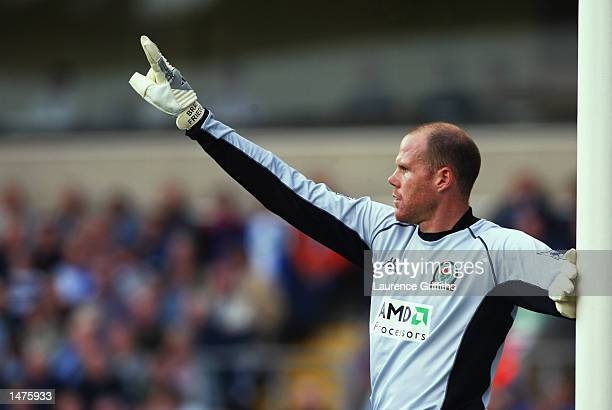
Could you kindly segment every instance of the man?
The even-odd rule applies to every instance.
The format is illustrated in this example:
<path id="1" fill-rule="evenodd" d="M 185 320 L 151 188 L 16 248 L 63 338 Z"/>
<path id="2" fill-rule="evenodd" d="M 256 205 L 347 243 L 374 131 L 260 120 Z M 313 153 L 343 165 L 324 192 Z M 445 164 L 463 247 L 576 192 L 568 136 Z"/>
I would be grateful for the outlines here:
<path id="1" fill-rule="evenodd" d="M 457 250 L 476 256 L 460 264 L 480 263 L 481 270 L 472 275 L 457 269 L 460 261 L 456 255 L 432 272 L 424 272 L 426 286 L 413 293 L 392 294 L 388 292 L 372 294 L 370 321 L 371 399 L 373 409 L 484 409 L 489 402 L 491 384 L 501 353 L 504 339 L 513 321 L 518 306 L 553 315 L 575 317 L 574 280 L 576 276 L 575 251 L 571 250 L 562 258 L 542 243 L 521 232 L 502 228 L 488 221 L 474 217 L 469 206 L 469 195 L 480 168 L 480 153 L 471 138 L 457 126 L 445 123 L 428 124 L 416 128 L 403 138 L 396 160 L 396 170 L 387 180 L 393 187 L 393 208 L 365 198 L 354 199 L 329 191 L 324 184 L 315 184 L 272 154 L 238 135 L 234 130 L 218 121 L 198 101 L 195 93 L 181 75 L 161 54 L 155 44 L 143 35 L 141 42 L 151 68 L 145 77 L 136 72 L 129 81 L 132 87 L 147 101 L 159 109 L 176 117 L 176 125 L 193 139 L 231 176 L 268 208 L 308 235 L 365 269 L 364 254 L 370 250 L 375 279 L 393 278 L 392 286 L 401 285 L 408 290 L 414 283 L 398 284 L 398 268 L 410 265 L 399 259 L 406 255 L 419 263 L 414 255 L 426 253 L 428 262 L 441 252 Z M 458 287 L 465 293 L 453 296 Z M 553 300 L 543 297 L 547 291 Z"/>

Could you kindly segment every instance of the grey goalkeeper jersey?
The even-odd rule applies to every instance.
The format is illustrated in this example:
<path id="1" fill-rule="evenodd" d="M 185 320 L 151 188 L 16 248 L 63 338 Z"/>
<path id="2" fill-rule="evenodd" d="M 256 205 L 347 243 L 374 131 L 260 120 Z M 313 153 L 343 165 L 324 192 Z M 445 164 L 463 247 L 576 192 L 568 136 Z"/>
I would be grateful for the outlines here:
<path id="1" fill-rule="evenodd" d="M 390 410 L 415 409 L 484 409 L 489 402 L 491 385 L 507 333 L 515 317 L 517 306 L 558 316 L 554 303 L 546 297 L 546 290 L 560 269 L 560 256 L 537 240 L 519 231 L 502 228 L 491 222 L 473 217 L 470 210 L 451 231 L 438 234 L 421 234 L 417 227 L 395 220 L 393 208 L 365 197 L 354 199 L 331 191 L 324 185 L 311 181 L 270 152 L 245 139 L 207 112 L 205 118 L 187 133 L 232 177 L 269 209 L 306 234 L 335 251 L 366 271 L 373 280 L 370 317 L 371 408 Z M 527 258 L 522 252 L 530 252 Z"/>

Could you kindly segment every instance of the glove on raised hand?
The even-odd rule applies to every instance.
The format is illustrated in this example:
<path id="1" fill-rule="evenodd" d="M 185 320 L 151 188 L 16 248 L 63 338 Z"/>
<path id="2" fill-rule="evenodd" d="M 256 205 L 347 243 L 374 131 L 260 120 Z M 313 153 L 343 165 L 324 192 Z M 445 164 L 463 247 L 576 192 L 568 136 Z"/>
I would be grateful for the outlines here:
<path id="1" fill-rule="evenodd" d="M 182 130 L 187 130 L 197 123 L 205 115 L 205 110 L 199 103 L 195 92 L 181 74 L 179 70 L 172 66 L 161 53 L 156 45 L 145 35 L 140 38 L 142 47 L 151 67 L 145 77 L 136 71 L 128 81 L 136 92 L 154 107 L 170 115 L 176 116 L 176 126 Z"/>

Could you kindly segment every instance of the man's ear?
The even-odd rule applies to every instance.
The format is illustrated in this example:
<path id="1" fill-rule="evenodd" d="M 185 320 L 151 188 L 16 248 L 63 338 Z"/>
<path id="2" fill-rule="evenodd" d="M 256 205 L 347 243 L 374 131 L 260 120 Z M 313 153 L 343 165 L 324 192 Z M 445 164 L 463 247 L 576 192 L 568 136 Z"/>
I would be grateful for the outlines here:
<path id="1" fill-rule="evenodd" d="M 438 191 L 439 192 L 443 192 L 449 189 L 455 181 L 455 177 L 453 171 L 450 167 L 446 166 L 439 169 L 436 173 L 434 180 L 435 185 Z"/>

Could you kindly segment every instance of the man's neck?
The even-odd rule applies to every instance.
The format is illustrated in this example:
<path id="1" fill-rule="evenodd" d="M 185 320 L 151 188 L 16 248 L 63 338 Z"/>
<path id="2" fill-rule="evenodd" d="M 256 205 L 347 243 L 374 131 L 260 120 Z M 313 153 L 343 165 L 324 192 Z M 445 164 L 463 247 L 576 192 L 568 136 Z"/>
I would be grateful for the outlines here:
<path id="1" fill-rule="evenodd" d="M 457 206 L 439 206 L 434 212 L 431 218 L 419 224 L 419 231 L 426 233 L 434 233 L 448 231 L 452 229 L 461 218 L 465 215 L 469 208 L 469 204 L 465 203 Z"/>
<path id="2" fill-rule="evenodd" d="M 428 241 L 438 241 L 446 236 L 451 234 L 468 228 L 479 220 L 479 218 L 475 217 L 472 212 L 471 208 L 469 208 L 465 213 L 451 229 L 449 230 L 434 232 L 423 232 L 419 227 L 418 233 L 419 237 L 423 240 Z"/>

